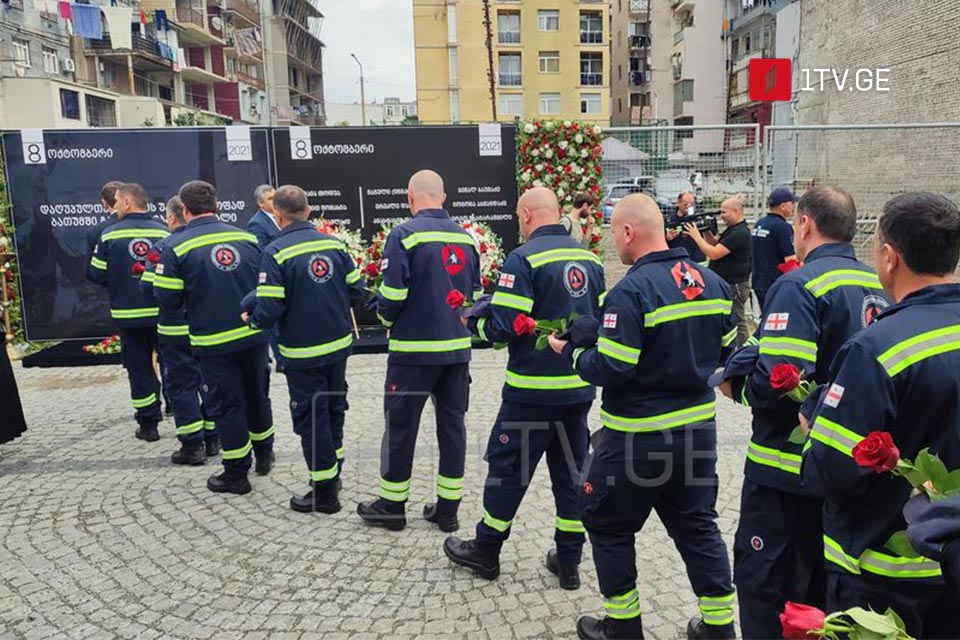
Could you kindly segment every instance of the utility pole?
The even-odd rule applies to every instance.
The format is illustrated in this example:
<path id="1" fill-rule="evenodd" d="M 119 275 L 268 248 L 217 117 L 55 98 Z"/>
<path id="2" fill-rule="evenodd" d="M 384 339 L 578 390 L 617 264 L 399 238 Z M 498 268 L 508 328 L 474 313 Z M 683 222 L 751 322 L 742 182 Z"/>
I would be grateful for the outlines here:
<path id="1" fill-rule="evenodd" d="M 492 115 L 492 122 L 497 122 L 497 110 L 494 68 L 492 34 L 492 28 L 490 8 L 490 0 L 483 0 L 484 18 L 484 24 L 486 32 L 486 36 L 485 41 L 487 50 L 488 62 L 488 76 Z"/>
<path id="2" fill-rule="evenodd" d="M 360 77 L 361 99 L 361 107 L 363 126 L 367 126 L 368 124 L 366 117 L 365 89 L 364 82 L 364 76 L 362 63 L 359 60 L 355 54 L 351 53 L 351 57 L 356 61 L 360 69 Z"/>

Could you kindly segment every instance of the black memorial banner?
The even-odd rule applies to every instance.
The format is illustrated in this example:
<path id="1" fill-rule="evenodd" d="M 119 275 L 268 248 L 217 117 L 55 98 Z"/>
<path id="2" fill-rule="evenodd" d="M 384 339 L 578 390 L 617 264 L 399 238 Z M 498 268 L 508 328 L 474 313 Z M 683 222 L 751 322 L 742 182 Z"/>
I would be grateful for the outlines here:
<path id="1" fill-rule="evenodd" d="M 257 185 L 271 181 L 266 128 L 229 127 L 204 129 L 172 128 L 145 129 L 31 130 L 3 133 L 2 140 L 20 273 L 26 337 L 31 341 L 100 338 L 114 333 L 105 289 L 86 280 L 87 232 L 106 218 L 99 194 L 102 185 L 111 180 L 140 183 L 151 197 L 150 210 L 162 222 L 165 203 L 183 183 L 197 178 L 211 182 L 218 188 L 221 219 L 242 228 L 257 209 L 252 194 Z"/>

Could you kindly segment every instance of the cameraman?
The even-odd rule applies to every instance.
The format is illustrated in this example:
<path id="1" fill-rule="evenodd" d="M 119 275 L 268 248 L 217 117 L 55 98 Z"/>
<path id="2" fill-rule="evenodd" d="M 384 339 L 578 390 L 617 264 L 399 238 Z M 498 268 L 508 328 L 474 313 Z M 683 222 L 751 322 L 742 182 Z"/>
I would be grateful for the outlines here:
<path id="1" fill-rule="evenodd" d="M 695 224 L 685 224 L 685 232 L 710 261 L 709 268 L 726 281 L 733 289 L 733 310 L 737 318 L 737 347 L 743 345 L 749 336 L 745 310 L 751 296 L 750 281 L 752 253 L 751 236 L 749 226 L 745 221 L 742 201 L 738 198 L 729 198 L 720 205 L 720 216 L 727 227 L 718 238 L 710 234 L 705 238 Z"/>
<path id="2" fill-rule="evenodd" d="M 671 249 L 680 248 L 686 249 L 692 261 L 706 266 L 706 256 L 690 236 L 684 233 L 681 227 L 666 228 L 666 237 L 668 245 Z M 675 217 L 682 227 L 682 219 L 693 214 L 694 196 L 691 192 L 681 192 L 678 197 L 676 205 L 677 209 Z"/>
<path id="3" fill-rule="evenodd" d="M 560 223 L 567 231 L 572 239 L 585 247 L 589 247 L 593 232 L 594 216 L 593 207 L 595 203 L 593 196 L 586 193 L 580 193 L 575 196 L 573 202 L 573 208 L 568 214 L 564 214 L 560 219 Z"/>

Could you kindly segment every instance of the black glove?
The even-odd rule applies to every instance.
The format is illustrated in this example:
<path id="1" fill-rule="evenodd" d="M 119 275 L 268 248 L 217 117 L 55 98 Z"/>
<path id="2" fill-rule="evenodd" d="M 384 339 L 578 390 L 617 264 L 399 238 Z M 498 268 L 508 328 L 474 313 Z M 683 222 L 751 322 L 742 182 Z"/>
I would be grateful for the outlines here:
<path id="1" fill-rule="evenodd" d="M 369 299 L 364 303 L 365 309 L 370 313 L 375 316 L 379 316 L 379 296 L 375 294 Z"/>
<path id="2" fill-rule="evenodd" d="M 468 318 L 472 317 L 477 318 L 490 317 L 492 314 L 489 307 L 493 296 L 489 294 L 484 294 L 476 300 L 472 306 L 464 310 L 461 317 Z"/>
<path id="3" fill-rule="evenodd" d="M 932 503 L 926 495 L 919 495 L 907 501 L 903 508 L 903 515 L 908 524 L 906 533 L 912 547 L 923 556 L 939 561 L 945 545 L 960 538 L 960 497 L 951 497 Z"/>
<path id="4" fill-rule="evenodd" d="M 557 339 L 568 340 L 576 347 L 589 348 L 595 346 L 597 342 L 600 323 L 595 317 L 588 315 L 583 315 L 575 318 L 569 323 L 567 331 L 559 335 Z"/>

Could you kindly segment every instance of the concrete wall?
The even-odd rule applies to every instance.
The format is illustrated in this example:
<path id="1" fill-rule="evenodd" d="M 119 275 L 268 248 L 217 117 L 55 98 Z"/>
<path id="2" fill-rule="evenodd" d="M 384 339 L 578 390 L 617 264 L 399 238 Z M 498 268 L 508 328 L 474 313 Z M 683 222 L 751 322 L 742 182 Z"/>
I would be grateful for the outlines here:
<path id="1" fill-rule="evenodd" d="M 5 78 L 0 85 L 0 129 L 33 128 L 89 128 L 85 99 L 85 95 L 92 95 L 116 101 L 117 95 L 73 83 L 42 78 Z M 79 92 L 80 119 L 63 118 L 60 106 L 60 89 Z M 122 123 L 118 112 L 118 125 Z"/>

